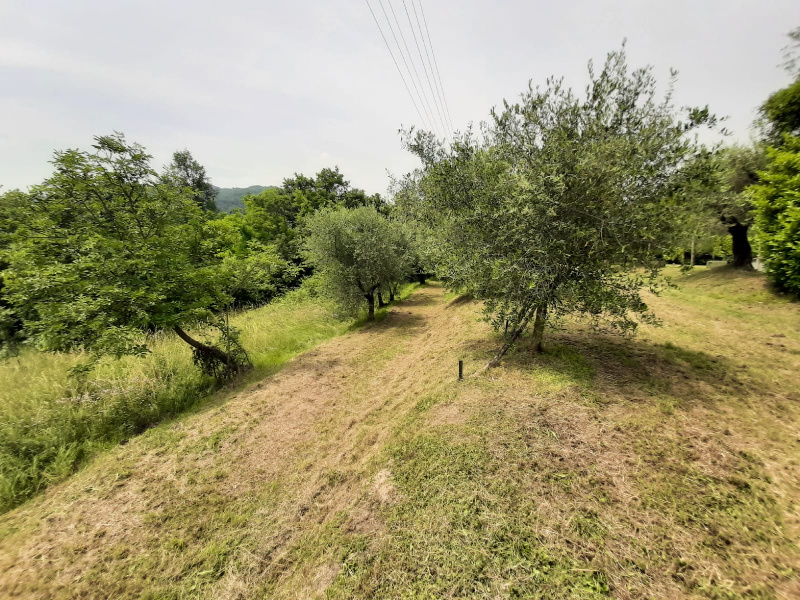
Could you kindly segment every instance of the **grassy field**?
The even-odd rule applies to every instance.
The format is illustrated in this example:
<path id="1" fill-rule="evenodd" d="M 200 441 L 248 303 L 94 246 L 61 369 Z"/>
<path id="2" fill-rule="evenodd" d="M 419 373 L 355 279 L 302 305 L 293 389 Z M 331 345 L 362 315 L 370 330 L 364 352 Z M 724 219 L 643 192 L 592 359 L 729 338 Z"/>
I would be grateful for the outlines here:
<path id="1" fill-rule="evenodd" d="M 104 360 L 83 382 L 68 376 L 68 370 L 85 358 L 79 354 L 40 353 L 32 350 L 25 351 L 18 357 L 0 361 L 0 473 L 0 512 L 17 505 L 45 487 L 66 477 L 98 451 L 115 445 L 143 431 L 167 417 L 174 416 L 208 399 L 217 387 L 194 366 L 188 346 L 170 333 L 157 337 L 152 344 L 152 353 L 143 359 Z M 239 387 L 267 376 L 292 357 L 323 340 L 346 331 L 354 322 L 335 318 L 333 306 L 301 289 L 267 306 L 234 315 L 232 325 L 241 331 L 242 339 L 256 368 L 234 384 Z M 403 291 L 407 295 L 414 286 L 409 286 Z"/>
<path id="2" fill-rule="evenodd" d="M 79 473 L 0 518 L 0 596 L 40 598 L 584 598 L 800 598 L 800 305 L 769 292 L 761 274 L 698 269 L 687 275 L 670 271 L 679 287 L 649 301 L 665 326 L 644 328 L 633 341 L 603 335 L 575 323 L 546 337 L 547 353 L 536 357 L 524 343 L 497 370 L 482 370 L 499 342 L 479 319 L 479 306 L 429 285 L 390 311 L 384 321 L 330 340 L 292 360 L 278 372 L 243 389 L 230 390 L 185 417 L 161 424 L 99 456 Z M 458 359 L 466 360 L 466 380 L 456 381 Z"/>

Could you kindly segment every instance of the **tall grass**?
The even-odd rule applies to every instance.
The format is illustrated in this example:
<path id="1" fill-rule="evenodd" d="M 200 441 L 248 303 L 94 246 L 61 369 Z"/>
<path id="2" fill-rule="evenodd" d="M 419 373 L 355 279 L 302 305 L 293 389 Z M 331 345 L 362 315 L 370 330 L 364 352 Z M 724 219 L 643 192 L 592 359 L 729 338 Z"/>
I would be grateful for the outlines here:
<path id="1" fill-rule="evenodd" d="M 171 334 L 162 334 L 153 340 L 151 353 L 145 357 L 103 361 L 82 381 L 69 377 L 68 370 L 86 358 L 78 353 L 63 354 L 43 353 L 27 350 L 17 357 L 0 361 L 0 511 L 5 511 L 21 503 L 46 486 L 69 475 L 91 455 L 142 431 L 165 418 L 176 415 L 210 396 L 216 384 L 193 366 L 189 347 Z M 230 321 L 241 331 L 241 339 L 256 368 L 245 380 L 266 376 L 290 358 L 323 340 L 345 331 L 352 324 L 338 318 L 332 305 L 302 288 L 267 306 L 237 314 Z"/>

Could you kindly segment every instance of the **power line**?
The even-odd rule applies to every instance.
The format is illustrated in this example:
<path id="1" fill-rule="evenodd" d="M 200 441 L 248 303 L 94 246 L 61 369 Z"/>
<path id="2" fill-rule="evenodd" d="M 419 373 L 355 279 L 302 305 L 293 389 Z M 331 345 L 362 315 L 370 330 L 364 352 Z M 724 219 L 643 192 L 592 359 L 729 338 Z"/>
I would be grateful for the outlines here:
<path id="1" fill-rule="evenodd" d="M 418 97 L 420 98 L 422 107 L 429 122 L 435 124 L 435 121 L 431 117 L 429 104 L 426 108 L 427 99 L 424 95 L 420 93 L 410 68 L 408 66 L 405 55 L 400 47 L 399 42 L 383 5 L 382 0 L 378 0 L 380 6 L 396 44 L 400 54 Z M 414 64 L 412 58 L 412 65 Z M 427 128 L 429 126 L 423 125 Z"/>
<path id="2" fill-rule="evenodd" d="M 428 39 L 428 43 L 430 47 L 433 58 L 439 85 L 446 113 L 450 124 L 451 132 L 454 131 L 452 120 L 442 82 L 434 50 L 432 44 L 424 11 L 422 4 L 422 0 L 418 0 L 423 19 L 423 23 L 425 24 L 425 29 Z"/>
<path id="3" fill-rule="evenodd" d="M 426 116 L 428 116 L 429 121 L 435 123 L 435 120 L 431 117 L 432 111 L 428 102 L 427 97 L 424 93 L 424 88 L 410 50 L 404 36 L 400 25 L 392 6 L 391 0 L 387 0 L 396 25 L 399 32 L 413 69 L 413 75 L 409 68 L 409 74 L 413 83 L 415 74 L 419 85 L 419 89 L 415 88 L 418 94 L 424 103 L 427 104 L 427 109 Z M 409 66 L 406 64 L 407 70 Z M 422 89 L 422 92 L 418 91 Z M 397 42 L 396 36 L 395 41 Z"/>
<path id="4" fill-rule="evenodd" d="M 430 69 L 434 82 L 434 89 L 439 101 L 439 105 L 441 108 L 440 117 L 445 124 L 445 127 L 450 127 L 442 116 L 442 112 L 446 114 L 446 107 L 436 85 L 437 82 L 435 72 L 434 74 L 433 66 L 428 49 L 417 12 L 414 0 L 411 0 L 412 7 L 423 44 Z"/>
<path id="5" fill-rule="evenodd" d="M 439 106 L 438 102 L 436 102 L 436 98 L 433 86 L 431 83 L 427 68 L 419 45 L 413 25 L 411 21 L 409 12 L 408 12 L 405 0 L 403 0 L 403 3 L 407 18 L 411 27 L 413 36 L 417 47 L 429 87 L 431 90 L 435 105 L 441 122 L 445 127 L 445 131 L 447 130 L 447 126 L 444 122 Z M 422 35 L 421 30 L 419 35 Z"/>
<path id="6" fill-rule="evenodd" d="M 414 98 L 408 86 L 388 43 L 377 19 L 369 3 L 369 0 L 365 0 L 368 7 L 378 28 L 380 33 L 393 61 L 406 89 L 420 119 L 424 125 L 425 121 L 422 116 Z"/>

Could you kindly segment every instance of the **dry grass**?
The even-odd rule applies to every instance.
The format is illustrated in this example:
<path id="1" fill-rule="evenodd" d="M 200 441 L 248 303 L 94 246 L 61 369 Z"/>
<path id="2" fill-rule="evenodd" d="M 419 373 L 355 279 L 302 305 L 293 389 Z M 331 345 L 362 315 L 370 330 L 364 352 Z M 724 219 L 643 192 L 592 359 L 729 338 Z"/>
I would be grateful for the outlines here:
<path id="1" fill-rule="evenodd" d="M 724 271 L 677 276 L 682 287 L 650 302 L 666 326 L 646 329 L 632 342 L 573 328 L 550 335 L 547 354 L 534 357 L 524 344 L 498 369 L 479 373 L 496 344 L 471 301 L 449 302 L 438 286 L 425 288 L 391 311 L 383 322 L 332 340 L 295 359 L 275 375 L 181 420 L 155 428 L 101 457 L 76 476 L 0 519 L 0 595 L 5 597 L 120 598 L 798 598 L 800 467 L 800 312 L 798 305 L 771 295 L 760 276 Z M 466 359 L 468 379 L 457 383 L 457 359 Z"/>

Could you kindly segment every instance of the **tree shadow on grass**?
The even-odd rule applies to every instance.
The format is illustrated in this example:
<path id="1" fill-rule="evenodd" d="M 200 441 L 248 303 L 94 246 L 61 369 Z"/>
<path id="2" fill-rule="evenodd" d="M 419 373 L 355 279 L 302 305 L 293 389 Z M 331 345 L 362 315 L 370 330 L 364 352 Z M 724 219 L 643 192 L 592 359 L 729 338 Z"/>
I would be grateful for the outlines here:
<path id="1" fill-rule="evenodd" d="M 655 344 L 635 338 L 631 339 L 595 333 L 562 333 L 552 334 L 545 346 L 545 352 L 540 354 L 534 352 L 529 336 L 520 340 L 515 349 L 503 359 L 502 366 L 524 372 L 548 375 L 579 388 L 583 395 L 601 404 L 618 401 L 647 402 L 654 398 L 667 399 L 675 406 L 695 401 L 710 402 L 720 398 L 734 398 L 750 395 L 748 385 L 742 376 L 747 367 L 724 357 L 684 348 L 671 343 Z M 499 344 L 495 340 L 494 344 L 481 342 L 471 348 L 488 359 Z"/>
<path id="2" fill-rule="evenodd" d="M 426 293 L 423 291 L 414 294 L 403 300 L 397 304 L 393 305 L 399 307 L 410 306 L 414 307 L 421 306 L 428 306 L 440 303 L 439 302 L 438 298 Z"/>
<path id="3" fill-rule="evenodd" d="M 362 318 L 348 327 L 348 333 L 367 334 L 376 331 L 391 329 L 396 330 L 401 330 L 407 333 L 412 333 L 425 328 L 428 322 L 427 318 L 423 316 L 404 309 L 403 305 L 397 306 L 396 305 L 376 311 L 375 321 L 371 323 Z"/>
<path id="4" fill-rule="evenodd" d="M 470 294 L 462 294 L 448 303 L 446 308 L 450 308 L 468 304 L 474 301 L 476 299 Z"/>

